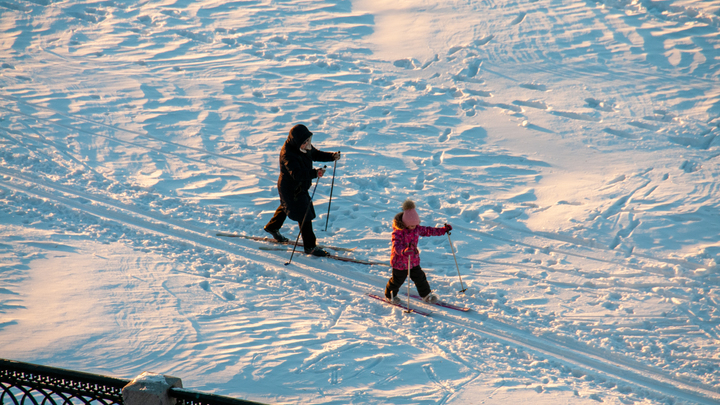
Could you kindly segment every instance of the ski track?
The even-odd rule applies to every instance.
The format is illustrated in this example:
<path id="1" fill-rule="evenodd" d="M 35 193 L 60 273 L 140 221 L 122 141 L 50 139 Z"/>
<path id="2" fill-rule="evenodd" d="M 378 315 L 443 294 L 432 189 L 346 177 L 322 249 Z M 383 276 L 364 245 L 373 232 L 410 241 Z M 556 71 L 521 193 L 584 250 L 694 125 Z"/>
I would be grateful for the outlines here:
<path id="1" fill-rule="evenodd" d="M 572 253 L 558 249 L 547 247 L 547 241 L 553 241 L 562 240 L 559 236 L 544 234 L 542 235 L 530 232 L 530 235 L 536 238 L 538 237 L 546 239 L 546 242 L 541 242 L 536 244 L 520 243 L 511 238 L 506 239 L 483 232 L 478 232 L 482 236 L 495 238 L 502 241 L 520 245 L 530 248 L 546 250 L 548 252 L 560 253 L 592 260 L 605 261 L 611 264 L 622 264 L 621 260 L 615 261 L 610 261 L 600 258 L 595 259 L 591 255 Z M 75 193 L 80 199 L 99 202 L 108 205 L 112 205 L 115 209 L 128 210 L 128 207 L 117 203 L 112 200 L 105 199 L 100 197 L 87 194 L 78 194 L 74 190 L 60 188 L 56 185 L 55 190 L 67 193 Z M 546 352 L 553 355 L 557 355 L 559 350 L 549 350 L 541 345 L 529 345 L 521 339 L 516 340 L 514 339 L 509 343 L 525 345 L 534 350 L 539 350 L 544 353 Z M 166 217 L 158 215 L 149 214 L 138 208 L 129 211 L 135 215 L 144 215 L 157 222 L 167 222 Z M 128 217 L 117 214 L 99 214 L 101 216 L 111 220 L 120 222 L 127 221 L 132 223 L 132 217 Z M 171 232 L 167 236 L 171 236 L 189 241 L 197 242 L 196 238 L 202 235 L 205 231 L 198 229 L 193 230 L 196 235 L 192 237 L 186 236 L 179 236 Z M 607 370 L 602 367 L 595 367 L 595 372 L 599 371 L 609 376 L 617 378 L 619 373 Z M 8 170 L 3 170 L 3 173 L 10 178 L 23 178 L 21 174 Z M 42 184 L 41 179 L 29 177 L 24 177 L 24 180 L 32 184 Z M 616 204 L 615 208 L 611 207 L 610 213 L 606 212 L 603 216 L 608 217 L 616 213 L 620 204 Z M 170 222 L 167 224 L 177 227 L 183 227 L 187 230 L 187 225 Z M 575 240 L 577 247 L 586 248 L 599 248 L 596 246 L 588 246 L 585 244 L 578 244 Z M 62 202 L 62 199 L 48 195 L 42 196 L 55 201 Z M 42 139 L 43 143 L 57 149 L 57 145 Z M 664 393 L 675 396 L 681 392 L 671 390 Z M 359 281 L 354 279 L 353 283 L 346 283 L 346 290 L 351 290 L 348 286 Z M 491 334 L 490 336 L 496 339 L 502 338 L 502 335 Z M 217 245 L 204 243 L 206 246 L 218 249 Z M 323 282 L 330 282 L 330 278 L 318 278 Z M 376 279 L 373 284 L 381 285 L 381 279 Z M 572 360 L 581 364 L 577 359 L 569 358 L 571 359 L 564 358 L 565 361 Z M 461 227 L 457 227 L 472 233 L 472 229 Z M 623 204 L 629 197 L 624 197 L 619 200 Z M 478 333 L 482 334 L 484 329 L 475 328 Z M 512 228 L 502 227 L 507 231 L 512 231 Z M 351 200 L 352 202 L 361 203 L 364 201 Z M 504 226 L 498 222 L 491 225 L 495 225 Z M 665 260 L 653 258 L 655 260 L 662 262 Z M 681 263 L 687 265 L 691 263 L 682 261 Z M 637 384 L 638 382 L 631 379 L 630 382 Z M 648 381 L 640 381 L 646 385 Z M 223 249 L 227 252 L 230 248 Z M 147 228 L 147 226 L 141 226 L 141 228 Z M 643 270 L 642 265 L 638 269 Z M 16 190 L 20 193 L 20 188 Z M 66 200 L 64 204 L 69 204 Z M 77 206 L 74 208 L 83 208 Z M 466 324 L 461 326 L 467 327 Z M 45 184 L 46 188 L 49 185 Z M 71 157 L 72 160 L 77 161 Z M 643 185 L 640 189 L 644 188 Z"/>
<path id="2" fill-rule="evenodd" d="M 433 320 L 473 331 L 479 335 L 535 353 L 544 361 L 546 357 L 554 358 L 555 366 L 571 368 L 573 375 L 583 376 L 591 375 L 593 379 L 637 386 L 660 395 L 701 404 L 715 403 L 720 397 L 711 386 L 695 385 L 625 357 L 616 355 L 545 333 L 539 335 L 516 327 L 476 306 L 474 314 L 456 315 L 453 310 L 434 306 L 435 312 L 432 316 Z M 135 228 L 140 231 L 171 238 L 184 243 L 214 250 L 229 255 L 236 255 L 241 248 L 243 258 L 272 267 L 278 267 L 282 259 L 268 255 L 262 255 L 252 246 L 227 242 L 208 234 L 200 228 L 170 220 L 159 215 L 148 214 L 135 207 L 76 190 L 71 190 L 44 182 L 40 179 L 0 169 L 6 177 L 2 183 L 4 188 L 52 201 L 108 221 Z M 331 271 L 313 267 L 311 259 L 298 259 L 294 266 L 284 269 L 303 278 L 354 294 L 360 289 L 379 290 L 383 284 L 384 278 L 355 272 L 349 272 L 338 264 L 326 265 Z M 424 370 L 443 391 L 451 390 L 443 383 L 439 382 L 429 366 L 423 366 Z M 308 360 L 298 372 L 309 369 L 321 361 L 322 357 Z M 201 278 L 209 278 L 204 274 L 188 273 Z M 321 356 L 332 356 L 334 352 L 323 352 Z M 25 186 L 10 184 L 20 180 Z M 348 350 L 353 347 L 344 347 L 340 350 Z"/>
<path id="3" fill-rule="evenodd" d="M 456 226 L 465 231 L 511 243 L 515 243 L 532 248 L 548 250 L 563 254 L 579 256 L 592 260 L 607 261 L 607 259 L 593 257 L 592 254 L 579 254 L 547 247 L 545 242 L 540 241 L 532 244 L 517 241 L 522 240 L 522 236 L 517 236 L 524 234 L 537 238 L 547 239 L 553 242 L 567 242 L 580 247 L 613 251 L 617 245 L 618 236 L 607 246 L 603 246 L 595 241 L 588 241 L 548 232 L 537 232 L 509 226 L 500 221 L 482 220 L 481 224 L 494 228 L 499 227 L 511 233 L 509 238 L 463 226 Z M 658 257 L 631 251 L 623 255 L 623 260 L 608 261 L 608 263 L 627 265 L 625 258 L 635 256 L 673 265 L 682 265 L 692 269 L 704 268 L 703 264 L 696 263 L 685 260 Z M 184 153 L 170 154 L 163 151 L 162 147 L 157 147 L 151 150 L 168 159 L 178 157 L 191 162 L 201 163 L 214 169 L 229 170 L 233 172 L 240 172 L 237 167 L 227 166 L 210 161 L 191 158 Z M 621 197 L 601 214 L 605 218 L 615 217 L 621 212 L 635 193 L 648 187 L 653 182 L 647 181 L 636 189 Z M 163 144 L 169 144 L 188 149 L 195 152 L 199 152 L 252 166 L 252 163 L 237 159 L 232 157 L 215 154 L 183 145 L 178 145 L 156 137 L 147 137 Z M 91 168 L 73 156 L 63 151 L 54 143 L 45 139 L 41 134 L 37 134 L 41 141 L 54 149 L 54 153 L 62 153 L 70 159 L 101 176 L 96 170 Z M 370 204 L 363 196 L 359 199 L 341 195 L 336 197 L 365 207 L 386 210 L 386 206 Z M 28 146 L 7 135 L 14 135 L 27 139 L 27 134 L 5 128 L 0 129 L 6 133 L 5 137 L 22 146 Z M 264 178 L 268 183 L 263 183 L 262 187 L 267 187 L 276 181 L 274 177 L 253 173 L 252 177 Z M 138 142 L 115 140 L 126 144 L 143 148 L 151 148 Z M 60 125 L 64 128 L 72 131 L 94 133 L 71 126 Z M 633 229 L 621 229 L 618 234 L 627 237 Z M 92 121 L 81 117 L 80 119 L 95 126 L 104 126 L 104 124 Z M 440 208 L 440 204 L 429 198 L 429 205 L 434 208 Z M 42 108 L 72 119 L 76 118 L 54 110 Z M 42 153 L 50 158 L 52 157 L 38 148 L 34 148 L 38 153 Z M 6 108 L 0 107 L 11 113 L 20 114 L 15 111 Z M 639 223 L 631 223 L 632 228 L 638 227 Z M 396 202 L 401 203 L 403 199 L 393 198 Z M 421 184 L 423 176 L 422 172 L 418 178 Z M 36 118 L 27 114 L 21 114 L 25 117 Z M 110 127 L 115 130 L 124 131 L 120 128 Z M 114 140 L 114 137 L 106 137 Z"/>
<path id="4" fill-rule="evenodd" d="M 22 215 L 25 226 L 89 234 L 107 243 L 124 243 L 141 252 L 157 252 L 189 265 L 172 270 L 196 277 L 201 288 L 224 302 L 239 300 L 238 293 L 215 283 L 248 285 L 233 269 L 240 263 L 267 268 L 269 282 L 283 283 L 284 272 L 318 288 L 333 290 L 342 307 L 332 310 L 298 298 L 311 311 L 325 312 L 327 329 L 337 328 L 357 304 L 372 315 L 394 311 L 379 303 L 360 301 L 358 290 L 381 291 L 388 269 L 368 269 L 298 256 L 292 267 L 283 267 L 285 253 L 260 252 L 254 242 L 215 238 L 215 231 L 259 232 L 257 223 L 276 207 L 276 153 L 284 139 L 267 136 L 268 131 L 280 133 L 300 118 L 327 137 L 320 143 L 329 150 L 340 149 L 349 162 L 342 161 L 329 237 L 360 248 L 352 254 L 372 260 L 387 260 L 391 211 L 409 194 L 435 212 L 429 221 L 454 223 L 458 260 L 470 291 L 462 301 L 474 311 L 465 315 L 436 307 L 427 324 L 453 337 L 454 330 L 472 331 L 479 339 L 489 339 L 507 360 L 543 375 L 570 375 L 577 386 L 599 385 L 628 400 L 718 402 L 717 358 L 704 358 L 682 349 L 689 342 L 713 349 L 720 340 L 720 296 L 717 291 L 717 241 L 696 239 L 702 228 L 718 225 L 718 187 L 713 175 L 717 129 L 717 48 L 712 46 L 720 19 L 714 14 L 658 1 L 581 1 L 564 4 L 542 1 L 474 4 L 472 11 L 500 10 L 504 18 L 487 20 L 473 42 L 455 45 L 425 61 L 403 56 L 391 61 L 375 59 L 366 49 L 325 46 L 344 39 L 361 40 L 374 28 L 372 15 L 350 11 L 346 3 L 256 4 L 239 14 L 245 2 L 165 8 L 16 1 L 0 3 L 5 21 L 53 11 L 83 26 L 97 27 L 90 35 L 66 29 L 62 22 L 44 27 L 44 38 L 22 55 L 23 37 L 1 68 L 0 143 L 3 147 L 0 186 L 8 215 Z M 558 196 L 555 205 L 538 205 L 532 184 L 557 165 L 492 144 L 480 116 L 511 121 L 524 134 L 558 135 L 553 140 L 566 143 L 576 131 L 593 133 L 586 147 L 649 151 L 675 146 L 682 153 L 665 155 L 655 166 L 625 173 L 608 173 L 603 185 L 585 191 L 603 203 L 592 206 L 574 196 Z M 287 318 L 263 322 L 257 331 L 242 325 L 226 325 L 209 315 L 183 318 L 199 336 L 204 326 L 217 333 L 210 345 L 226 348 L 217 336 L 252 336 L 252 342 L 268 338 L 275 327 L 300 334 L 285 353 L 267 350 L 241 361 L 256 366 L 257 378 L 269 375 L 282 356 L 298 355 L 300 342 L 313 334 L 289 325 L 294 308 L 286 308 Z M 439 342 L 424 343 L 473 372 L 454 380 L 439 377 L 430 362 L 419 367 L 432 387 L 403 397 L 446 403 L 462 388 L 479 378 L 485 365 L 468 352 Z M 328 374 L 332 387 L 391 363 L 380 354 L 351 372 L 331 359 L 368 343 L 360 340 L 311 354 L 295 372 Z M 459 288 L 446 240 L 422 240 L 423 263 L 437 289 L 450 292 Z M 528 215 L 571 209 L 586 227 L 533 230 L 522 222 Z M 7 264 L 0 293 L 0 314 L 23 306 L 13 284 L 22 280 L 21 264 Z M 153 368 L 153 357 L 143 353 L 116 371 Z M 361 236 L 339 225 L 338 219 L 373 221 Z M 253 304 L 270 311 L 290 297 L 268 289 L 269 300 Z M 386 369 L 376 386 L 389 386 L 401 373 Z M 310 22 L 278 26 L 284 12 Z M 178 359 L 179 371 L 193 376 L 194 361 Z M 23 69 L 24 59 L 42 59 L 45 68 Z M 577 302 L 597 309 L 597 313 L 578 313 L 571 307 Z M 171 284 L 162 284 L 179 302 L 186 298 Z M 541 305 L 552 302 L 564 309 L 548 313 Z M 43 81 L 43 73 L 56 67 L 51 83 Z M 192 89 L 169 84 L 192 79 Z M 648 93 L 662 94 L 662 102 L 648 101 Z M 190 336 L 165 336 L 177 342 L 168 351 Z M 0 318 L 0 331 L 15 320 Z M 326 195 L 317 195 L 316 208 L 328 200 Z M 229 367 L 222 353 L 216 368 Z M 520 70 L 538 80 L 518 79 Z M 8 38 L 20 38 L 19 30 L 9 30 Z M 574 97 L 551 97 L 562 90 Z M 398 338 L 414 343 L 411 332 Z M 99 231 L 98 222 L 116 225 Z M 700 106 L 683 115 L 686 105 Z M 463 178 L 451 178 L 462 167 Z"/>
<path id="5" fill-rule="evenodd" d="M 612 261 L 602 258 L 597 258 L 590 254 L 581 254 L 549 247 L 542 241 L 534 243 L 518 242 L 523 237 L 515 235 L 524 233 L 534 237 L 538 237 L 551 240 L 568 242 L 574 245 L 596 249 L 605 249 L 594 242 L 589 242 L 570 237 L 566 237 L 545 232 L 541 233 L 529 231 L 522 229 L 509 227 L 501 222 L 493 221 L 483 221 L 483 224 L 495 227 L 501 227 L 511 232 L 510 237 L 504 237 L 466 227 L 460 226 L 458 228 L 468 232 L 532 248 L 552 251 L 557 253 L 583 257 L 589 259 L 627 266 L 640 269 L 642 268 L 627 263 L 625 259 L 629 256 L 635 256 L 673 265 L 682 265 L 692 269 L 698 269 L 704 265 L 683 260 L 656 257 L 633 252 L 623 255 L 623 259 Z M 643 189 L 651 182 L 647 182 L 628 194 L 620 198 L 602 213 L 603 217 L 607 218 L 617 215 L 633 194 Z M 197 160 L 181 154 L 168 154 L 157 148 L 155 152 L 168 158 L 175 156 L 195 162 L 201 162 L 208 166 L 219 169 L 230 169 L 237 172 L 237 168 L 230 168 L 216 163 Z M 54 148 L 54 153 L 62 153 L 68 156 L 72 160 L 88 168 L 86 164 L 59 149 L 55 144 L 44 139 L 40 141 Z M 352 203 L 372 208 L 384 209 L 384 207 L 375 205 L 371 206 L 366 201 L 340 196 L 337 199 L 345 199 Z M 28 137 L 21 132 L 4 129 L 4 131 L 23 137 Z M 618 235 L 607 249 L 612 251 L 617 245 Z M 147 147 L 136 142 L 125 142 L 132 146 Z M 629 234 L 631 230 L 621 229 L 620 233 Z M 268 176 L 259 176 L 269 181 L 274 180 Z M 81 132 L 81 130 L 71 127 L 65 128 Z M 40 153 L 50 156 L 41 150 L 35 149 Z M 198 151 L 194 147 L 189 150 Z M 95 170 L 91 169 L 95 174 L 99 174 Z M 163 143 L 167 141 L 156 139 Z M 395 199 L 399 203 L 403 200 Z M 100 124 L 92 122 L 95 126 Z M 430 200 L 431 207 L 434 203 Z M 42 134 L 37 136 L 42 138 Z M 637 227 L 637 223 L 632 226 Z"/>

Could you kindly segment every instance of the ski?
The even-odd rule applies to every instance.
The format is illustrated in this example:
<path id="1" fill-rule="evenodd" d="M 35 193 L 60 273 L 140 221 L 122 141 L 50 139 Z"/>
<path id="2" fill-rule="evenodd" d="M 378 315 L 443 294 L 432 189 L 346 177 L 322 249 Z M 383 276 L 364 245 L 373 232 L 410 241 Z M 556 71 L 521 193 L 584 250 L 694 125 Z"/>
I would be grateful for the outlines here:
<path id="1" fill-rule="evenodd" d="M 215 236 L 225 237 L 240 238 L 252 240 L 277 244 L 288 245 L 293 246 L 295 243 L 290 241 L 286 242 L 279 242 L 272 238 L 252 236 L 248 235 L 219 232 Z M 326 249 L 331 249 L 337 251 L 343 251 L 352 252 L 357 248 L 347 248 L 341 247 L 329 246 L 317 245 L 320 247 Z M 303 247 L 303 243 L 298 243 L 298 247 Z"/>
<path id="2" fill-rule="evenodd" d="M 375 265 L 390 266 L 389 263 L 378 262 L 370 261 L 359 259 L 352 258 L 344 256 L 334 255 L 331 254 L 323 257 L 331 258 L 340 261 L 349 262 L 367 265 Z M 262 246 L 264 247 L 259 247 L 260 250 L 269 251 L 287 251 L 292 250 L 292 247 L 266 247 Z"/>
<path id="3" fill-rule="evenodd" d="M 367 293 L 367 295 L 372 298 L 379 300 L 385 303 L 402 309 L 408 312 L 408 306 L 404 303 L 398 304 L 394 304 L 387 301 L 384 297 L 374 294 Z M 432 312 L 427 312 L 420 309 L 410 308 L 409 310 L 410 312 L 425 316 L 430 316 Z"/>
<path id="4" fill-rule="evenodd" d="M 428 305 L 436 305 L 442 307 L 460 311 L 465 312 L 471 311 L 470 310 L 470 308 L 458 306 L 454 304 L 449 303 L 442 301 L 438 301 L 434 304 L 426 303 L 424 301 L 422 302 Z M 420 295 L 411 294 L 410 296 L 414 298 L 422 301 L 422 297 L 418 296 Z"/>

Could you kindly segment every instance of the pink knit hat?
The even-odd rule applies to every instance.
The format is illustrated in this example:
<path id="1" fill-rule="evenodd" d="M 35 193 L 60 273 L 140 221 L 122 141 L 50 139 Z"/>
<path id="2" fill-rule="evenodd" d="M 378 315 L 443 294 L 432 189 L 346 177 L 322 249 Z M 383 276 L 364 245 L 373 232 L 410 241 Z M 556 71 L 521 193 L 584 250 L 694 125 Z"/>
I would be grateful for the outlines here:
<path id="1" fill-rule="evenodd" d="M 403 209 L 402 222 L 407 226 L 416 226 L 420 224 L 420 219 L 418 214 L 415 208 L 414 202 L 410 200 L 407 200 L 403 203 L 402 208 Z"/>

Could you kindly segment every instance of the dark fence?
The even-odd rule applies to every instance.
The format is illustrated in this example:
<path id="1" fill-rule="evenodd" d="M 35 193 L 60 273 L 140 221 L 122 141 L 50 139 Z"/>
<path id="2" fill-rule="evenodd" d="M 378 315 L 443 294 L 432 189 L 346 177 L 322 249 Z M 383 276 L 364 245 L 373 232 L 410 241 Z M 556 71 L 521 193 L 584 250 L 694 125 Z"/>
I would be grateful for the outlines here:
<path id="1" fill-rule="evenodd" d="M 0 359 L 0 405 L 13 404 L 17 405 L 26 404 L 97 404 L 110 405 L 114 404 L 123 405 L 122 388 L 131 381 L 90 374 Z"/>
<path id="2" fill-rule="evenodd" d="M 58 405 L 75 405 L 79 404 L 94 405 L 125 405 L 122 396 L 122 389 L 132 381 L 121 379 L 31 364 L 8 360 L 0 359 L 0 405 L 39 405 L 43 404 Z M 258 403 L 175 388 L 171 388 L 168 393 L 171 398 L 175 398 L 178 405 L 260 405 Z"/>
<path id="3" fill-rule="evenodd" d="M 169 392 L 169 396 L 176 399 L 178 405 L 263 405 L 259 403 L 210 394 L 206 394 L 183 389 L 177 388 L 171 388 Z"/>

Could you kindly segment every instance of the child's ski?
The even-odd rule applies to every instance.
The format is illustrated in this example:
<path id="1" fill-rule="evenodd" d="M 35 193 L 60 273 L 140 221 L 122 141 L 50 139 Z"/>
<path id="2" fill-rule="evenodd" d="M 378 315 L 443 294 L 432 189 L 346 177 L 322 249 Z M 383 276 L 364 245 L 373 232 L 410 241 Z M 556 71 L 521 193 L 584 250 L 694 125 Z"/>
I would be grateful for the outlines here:
<path id="1" fill-rule="evenodd" d="M 425 304 L 432 305 L 436 305 L 442 307 L 460 311 L 465 312 L 471 311 L 470 310 L 470 308 L 458 306 L 454 304 L 449 303 L 442 301 L 437 301 L 437 302 L 433 304 L 427 303 Z M 422 297 L 412 294 L 410 296 L 414 298 L 422 301 Z"/>
<path id="2" fill-rule="evenodd" d="M 218 232 L 216 236 L 248 239 L 257 241 L 294 246 L 294 242 L 289 241 L 285 242 L 279 242 L 274 239 L 266 237 L 260 237 L 247 235 Z M 347 248 L 341 247 L 329 246 L 317 245 L 320 247 L 326 249 L 331 249 L 337 251 L 345 251 L 350 252 L 355 250 L 357 248 Z M 298 247 L 303 247 L 303 243 L 298 243 Z"/>
<path id="3" fill-rule="evenodd" d="M 340 261 L 349 262 L 367 265 L 375 265 L 390 266 L 389 263 L 377 262 L 358 259 L 342 256 L 329 254 L 328 256 L 323 256 L 325 257 L 333 259 Z M 291 250 L 291 247 L 267 247 L 263 246 L 258 248 L 261 250 L 268 251 L 287 251 Z"/>
<path id="4" fill-rule="evenodd" d="M 406 303 L 396 304 L 394 304 L 386 300 L 385 298 L 375 294 L 366 294 L 370 297 L 381 301 L 389 305 L 395 306 L 399 308 L 401 308 L 406 311 L 408 311 L 408 307 L 407 307 Z M 422 311 L 424 310 L 414 308 L 410 308 L 409 311 L 412 313 L 416 313 L 420 315 L 426 316 L 430 316 L 431 312 Z"/>

